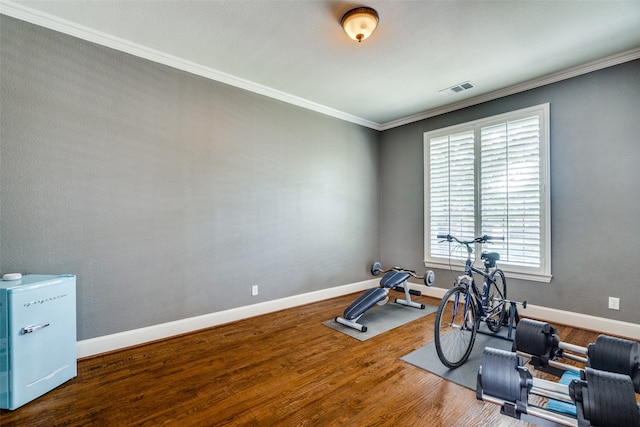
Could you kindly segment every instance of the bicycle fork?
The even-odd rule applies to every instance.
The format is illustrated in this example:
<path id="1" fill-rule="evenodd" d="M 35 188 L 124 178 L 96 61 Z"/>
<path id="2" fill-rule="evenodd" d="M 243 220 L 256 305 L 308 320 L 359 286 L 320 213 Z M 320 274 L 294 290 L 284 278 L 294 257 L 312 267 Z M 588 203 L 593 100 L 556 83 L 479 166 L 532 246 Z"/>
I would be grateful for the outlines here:
<path id="1" fill-rule="evenodd" d="M 462 320 L 462 324 L 458 326 L 454 321 L 458 313 L 460 301 L 460 293 L 458 292 L 455 294 L 451 320 L 450 324 L 451 328 L 457 328 L 461 330 L 465 330 L 469 328 L 468 324 L 470 319 L 467 318 L 470 312 L 469 308 L 471 295 L 467 288 L 465 296 L 463 311 L 464 316 Z"/>

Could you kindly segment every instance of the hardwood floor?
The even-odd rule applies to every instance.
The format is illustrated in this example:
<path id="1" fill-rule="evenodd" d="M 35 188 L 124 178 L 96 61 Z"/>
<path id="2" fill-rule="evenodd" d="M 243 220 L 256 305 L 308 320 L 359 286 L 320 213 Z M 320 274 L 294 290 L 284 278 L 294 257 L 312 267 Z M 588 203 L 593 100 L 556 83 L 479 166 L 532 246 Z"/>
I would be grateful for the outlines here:
<path id="1" fill-rule="evenodd" d="M 435 313 L 361 343 L 320 323 L 342 313 L 358 294 L 353 294 L 236 322 L 138 347 L 80 360 L 77 377 L 16 411 L 0 411 L 0 426 L 155 426 L 159 425 L 202 426 L 387 426 L 526 426 L 530 424 L 500 415 L 498 406 L 476 400 L 475 392 L 452 383 L 399 360 L 403 356 L 432 340 Z M 553 324 L 558 328 L 561 340 L 584 346 L 595 340 L 598 334 Z M 419 296 L 418 301 L 436 306 L 439 300 Z"/>

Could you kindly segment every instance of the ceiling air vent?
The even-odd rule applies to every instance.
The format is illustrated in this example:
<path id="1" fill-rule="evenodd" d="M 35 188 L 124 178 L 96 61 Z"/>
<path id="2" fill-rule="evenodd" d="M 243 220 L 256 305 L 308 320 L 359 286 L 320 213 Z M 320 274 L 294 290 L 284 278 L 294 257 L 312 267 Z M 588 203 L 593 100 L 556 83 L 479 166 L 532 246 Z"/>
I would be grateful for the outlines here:
<path id="1" fill-rule="evenodd" d="M 451 95 L 465 91 L 470 89 L 474 87 L 472 83 L 467 81 L 445 89 L 441 90 L 440 93 L 445 93 L 443 94 Z"/>

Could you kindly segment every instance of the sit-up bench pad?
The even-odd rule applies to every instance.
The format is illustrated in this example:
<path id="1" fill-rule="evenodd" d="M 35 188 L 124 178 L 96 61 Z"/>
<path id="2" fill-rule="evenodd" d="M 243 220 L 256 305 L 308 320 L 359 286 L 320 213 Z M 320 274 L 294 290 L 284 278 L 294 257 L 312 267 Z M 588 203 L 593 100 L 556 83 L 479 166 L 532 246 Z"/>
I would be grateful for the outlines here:
<path id="1" fill-rule="evenodd" d="M 386 288 L 393 288 L 401 284 L 405 281 L 410 277 L 409 273 L 404 272 L 390 271 L 384 275 L 380 282 L 380 286 Z"/>
<path id="2" fill-rule="evenodd" d="M 367 310 L 386 297 L 387 293 L 383 288 L 378 287 L 376 288 L 371 288 L 357 298 L 344 312 L 343 317 L 348 320 L 352 320 L 356 319 L 360 316 Z"/>

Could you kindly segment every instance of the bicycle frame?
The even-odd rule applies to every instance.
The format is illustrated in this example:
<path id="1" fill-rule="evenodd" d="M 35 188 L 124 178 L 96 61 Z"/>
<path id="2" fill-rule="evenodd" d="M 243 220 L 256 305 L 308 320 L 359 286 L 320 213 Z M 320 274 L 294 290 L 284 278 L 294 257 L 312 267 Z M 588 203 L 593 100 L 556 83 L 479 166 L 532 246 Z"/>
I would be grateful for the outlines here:
<path id="1" fill-rule="evenodd" d="M 515 301 L 507 300 L 506 280 L 501 269 L 496 266 L 496 261 L 500 259 L 499 254 L 494 252 L 482 252 L 481 258 L 484 264 L 484 270 L 473 266 L 472 255 L 476 244 L 482 244 L 495 238 L 485 235 L 465 242 L 451 235 L 439 234 L 436 236 L 450 242 L 454 242 L 466 248 L 467 254 L 463 274 L 457 277 L 453 287 L 444 294 L 436 313 L 436 322 L 434 333 L 436 352 L 443 364 L 449 368 L 454 369 L 462 365 L 471 354 L 477 332 L 512 341 L 511 332 L 518 319 Z M 498 333 L 505 323 L 507 312 L 509 317 L 509 331 L 506 338 Z M 482 289 L 476 282 L 474 273 L 483 277 Z M 485 322 L 490 332 L 480 330 L 481 322 Z"/>
<path id="2" fill-rule="evenodd" d="M 502 301 L 497 305 L 489 310 L 485 310 L 485 305 L 483 299 L 490 283 L 486 282 L 489 280 L 490 270 L 486 267 L 484 271 L 473 266 L 471 255 L 474 250 L 470 247 L 470 243 L 462 243 L 466 246 L 467 252 L 467 258 L 465 263 L 464 274 L 458 277 L 456 283 L 458 285 L 465 284 L 467 289 L 464 306 L 465 313 L 469 306 L 471 298 L 474 298 L 476 313 L 476 322 L 478 323 L 486 319 L 491 314 L 502 307 L 506 301 Z M 482 294 L 476 285 L 473 273 L 481 275 L 484 278 Z M 457 313 L 459 301 L 459 293 L 455 296 L 453 312 L 454 318 Z"/>

